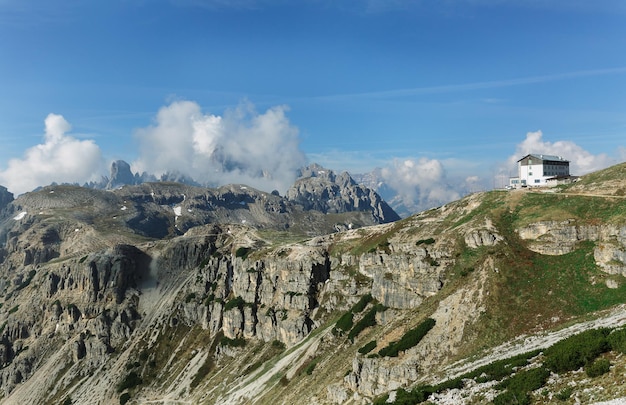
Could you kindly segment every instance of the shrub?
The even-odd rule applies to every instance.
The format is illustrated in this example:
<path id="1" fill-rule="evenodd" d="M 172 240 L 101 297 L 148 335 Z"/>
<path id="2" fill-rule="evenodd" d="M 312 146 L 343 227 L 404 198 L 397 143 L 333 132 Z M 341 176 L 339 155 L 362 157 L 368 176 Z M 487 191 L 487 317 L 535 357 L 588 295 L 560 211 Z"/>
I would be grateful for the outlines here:
<path id="1" fill-rule="evenodd" d="M 223 346 L 236 347 L 244 347 L 246 344 L 246 340 L 243 338 L 239 338 L 231 339 L 223 335 L 219 343 Z"/>
<path id="2" fill-rule="evenodd" d="M 594 378 L 602 375 L 610 371 L 610 364 L 609 360 L 604 358 L 600 358 L 593 362 L 586 365 L 585 370 L 588 377 Z"/>
<path id="3" fill-rule="evenodd" d="M 380 304 L 378 304 L 369 310 L 363 317 L 360 321 L 356 323 L 350 331 L 347 338 L 353 341 L 355 337 L 359 335 L 365 328 L 370 327 L 376 325 L 376 321 L 375 316 L 377 312 L 383 311 L 387 308 Z"/>
<path id="4" fill-rule="evenodd" d="M 563 401 L 565 401 L 570 398 L 573 392 L 573 389 L 570 387 L 566 387 L 564 388 L 555 394 L 555 396 L 558 400 Z"/>
<path id="5" fill-rule="evenodd" d="M 129 401 L 131 397 L 129 393 L 123 393 L 120 397 L 119 399 L 120 405 L 124 405 Z"/>
<path id="6" fill-rule="evenodd" d="M 475 379 L 477 382 L 482 383 L 490 381 L 499 380 L 512 374 L 513 368 L 526 366 L 528 363 L 528 359 L 536 356 L 540 351 L 536 349 L 535 351 L 524 353 L 508 359 L 499 360 L 481 367 L 473 371 L 462 376 L 465 378 Z"/>
<path id="7" fill-rule="evenodd" d="M 186 296 L 185 301 L 187 303 L 189 303 L 196 298 L 196 296 L 195 292 L 191 292 Z"/>
<path id="8" fill-rule="evenodd" d="M 272 348 L 280 350 L 285 350 L 286 347 L 284 343 L 278 340 L 273 340 L 271 346 L 272 344 Z"/>
<path id="9" fill-rule="evenodd" d="M 241 296 L 237 296 L 237 297 L 226 302 L 224 306 L 224 311 L 227 311 L 236 308 L 240 308 L 238 309 L 243 310 L 243 306 L 245 305 L 245 302 Z"/>
<path id="10" fill-rule="evenodd" d="M 548 348 L 545 352 L 546 359 L 544 363 L 550 370 L 557 373 L 576 370 L 595 360 L 600 354 L 609 350 L 610 348 L 607 337 L 610 331 L 609 328 L 589 330 L 573 336 L 559 342 Z"/>
<path id="11" fill-rule="evenodd" d="M 550 371 L 543 367 L 535 368 L 518 372 L 513 376 L 499 384 L 496 388 L 505 388 L 511 391 L 519 393 L 527 393 L 538 389 L 545 385 L 547 380 L 550 375 Z"/>
<path id="12" fill-rule="evenodd" d="M 624 354 L 626 354 L 626 329 L 617 329 L 612 332 L 608 337 L 608 341 L 611 348 L 611 350 Z"/>
<path id="13" fill-rule="evenodd" d="M 305 372 L 307 375 L 311 375 L 313 372 L 317 364 L 318 360 L 319 359 L 314 359 L 306 366 L 305 371 Z"/>
<path id="14" fill-rule="evenodd" d="M 368 303 L 372 301 L 372 297 L 371 294 L 367 294 L 362 296 L 358 302 L 352 307 L 351 312 L 354 313 L 359 313 L 363 311 L 367 305 Z"/>
<path id="15" fill-rule="evenodd" d="M 416 246 L 418 246 L 422 244 L 426 244 L 429 245 L 435 243 L 435 239 L 431 237 L 431 238 L 419 240 L 416 242 Z"/>
<path id="16" fill-rule="evenodd" d="M 419 343 L 435 324 L 435 320 L 431 318 L 427 318 L 415 328 L 406 332 L 398 342 L 391 343 L 386 347 L 380 350 L 379 354 L 384 357 L 397 357 L 398 353 L 413 347 Z"/>
<path id="17" fill-rule="evenodd" d="M 117 392 L 121 392 L 125 390 L 126 389 L 132 388 L 138 385 L 141 385 L 143 382 L 141 378 L 136 372 L 132 371 L 118 384 L 117 388 Z"/>
<path id="18" fill-rule="evenodd" d="M 251 251 L 251 248 L 247 247 L 240 247 L 236 250 L 235 255 L 235 257 L 244 259 L 245 260 Z"/>
<path id="19" fill-rule="evenodd" d="M 20 283 L 16 290 L 20 290 L 23 289 L 28 286 L 36 274 L 36 270 L 33 269 L 29 271 L 29 272 L 26 279 Z"/>
<path id="20" fill-rule="evenodd" d="M 348 331 L 352 328 L 353 324 L 353 313 L 351 312 L 347 312 L 339 318 L 335 325 L 336 328 L 343 331 Z"/>
<path id="21" fill-rule="evenodd" d="M 358 352 L 362 354 L 366 354 L 372 351 L 377 345 L 377 344 L 376 340 L 372 340 L 359 349 L 358 348 Z"/>
<path id="22" fill-rule="evenodd" d="M 424 402 L 428 399 L 433 392 L 433 387 L 425 385 L 427 386 L 420 386 L 416 387 L 410 391 L 407 391 L 401 388 L 397 390 L 396 394 L 396 398 L 393 404 L 400 405 L 411 405 Z"/>

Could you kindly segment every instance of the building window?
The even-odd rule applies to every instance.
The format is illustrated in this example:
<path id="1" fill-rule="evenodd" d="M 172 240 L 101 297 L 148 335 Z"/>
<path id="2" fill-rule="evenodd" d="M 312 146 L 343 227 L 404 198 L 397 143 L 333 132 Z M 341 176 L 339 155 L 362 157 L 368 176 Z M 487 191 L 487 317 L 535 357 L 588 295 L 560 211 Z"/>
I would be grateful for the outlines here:
<path id="1" fill-rule="evenodd" d="M 535 182 L 536 183 L 540 183 L 540 179 L 535 179 L 534 183 Z"/>

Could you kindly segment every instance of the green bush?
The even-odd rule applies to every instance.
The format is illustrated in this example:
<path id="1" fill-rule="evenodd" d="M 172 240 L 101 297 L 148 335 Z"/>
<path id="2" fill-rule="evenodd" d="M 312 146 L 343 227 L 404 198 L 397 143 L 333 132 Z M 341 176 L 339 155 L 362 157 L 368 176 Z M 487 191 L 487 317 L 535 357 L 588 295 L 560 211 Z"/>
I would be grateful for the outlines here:
<path id="1" fill-rule="evenodd" d="M 245 260 L 251 251 L 252 249 L 248 247 L 240 247 L 236 250 L 235 255 L 235 257 L 244 259 Z"/>
<path id="2" fill-rule="evenodd" d="M 418 246 L 422 244 L 426 244 L 429 245 L 435 243 L 435 239 L 431 237 L 432 238 L 424 239 L 420 240 L 416 242 L 416 246 Z"/>
<path id="3" fill-rule="evenodd" d="M 608 341 L 612 351 L 615 351 L 626 355 L 626 328 L 624 329 L 617 329 L 612 332 L 608 337 Z"/>
<path id="4" fill-rule="evenodd" d="M 383 311 L 387 308 L 380 304 L 377 304 L 368 311 L 363 317 L 360 321 L 358 321 L 350 331 L 347 338 L 353 341 L 355 337 L 359 335 L 365 328 L 370 327 L 376 325 L 376 321 L 375 316 L 377 312 Z"/>
<path id="5" fill-rule="evenodd" d="M 377 345 L 377 344 L 376 340 L 372 340 L 358 350 L 358 352 L 362 354 L 366 354 L 372 351 Z"/>
<path id="6" fill-rule="evenodd" d="M 136 372 L 132 371 L 118 384 L 117 388 L 117 392 L 121 392 L 125 390 L 125 389 L 129 389 L 142 384 L 143 382 L 141 378 Z"/>
<path id="7" fill-rule="evenodd" d="M 550 371 L 543 367 L 540 367 L 521 371 L 499 384 L 496 388 L 500 389 L 505 388 L 511 391 L 519 393 L 527 393 L 538 389 L 544 386 L 547 380 L 550 375 Z"/>
<path id="8" fill-rule="evenodd" d="M 595 360 L 600 354 L 608 351 L 610 348 L 607 338 L 611 329 L 604 328 L 589 330 L 570 337 L 555 344 L 547 349 L 544 353 L 546 357 L 544 364 L 552 371 L 558 373 L 576 370 Z"/>
<path id="9" fill-rule="evenodd" d="M 573 392 L 573 389 L 570 387 L 566 387 L 564 388 L 555 394 L 555 396 L 558 400 L 563 401 L 565 401 L 570 398 Z"/>
<path id="10" fill-rule="evenodd" d="M 244 300 L 241 296 L 237 296 L 237 297 L 226 302 L 224 306 L 224 311 L 227 311 L 236 308 L 240 308 L 238 309 L 243 310 L 244 305 L 246 304 Z"/>
<path id="11" fill-rule="evenodd" d="M 417 345 L 435 324 L 435 320 L 431 318 L 428 318 L 414 328 L 405 333 L 399 341 L 390 343 L 388 346 L 380 350 L 379 353 L 382 357 L 397 357 L 399 352 L 406 350 Z"/>
<path id="12" fill-rule="evenodd" d="M 358 302 L 352 307 L 351 312 L 354 313 L 359 313 L 363 311 L 367 305 L 368 303 L 372 301 L 372 297 L 371 294 L 367 294 L 362 296 Z"/>
<path id="13" fill-rule="evenodd" d="M 528 363 L 528 359 L 532 358 L 539 354 L 539 350 L 528 352 L 506 359 L 495 361 L 479 368 L 462 376 L 464 378 L 475 379 L 477 382 L 482 383 L 490 381 L 499 380 L 512 374 L 514 368 L 526 366 Z"/>
<path id="14" fill-rule="evenodd" d="M 313 372 L 317 364 L 318 360 L 319 359 L 312 359 L 308 364 L 305 369 L 305 373 L 310 376 Z"/>
<path id="15" fill-rule="evenodd" d="M 223 335 L 219 343 L 223 346 L 236 347 L 244 347 L 246 344 L 246 340 L 243 338 L 239 338 L 231 339 Z"/>
<path id="16" fill-rule="evenodd" d="M 120 397 L 119 399 L 120 405 L 124 405 L 129 401 L 131 397 L 129 393 L 123 393 Z"/>
<path id="17" fill-rule="evenodd" d="M 336 323 L 335 326 L 338 329 L 346 332 L 348 331 L 352 328 L 353 324 L 353 313 L 351 312 L 347 312 L 343 315 L 342 315 Z"/>
<path id="18" fill-rule="evenodd" d="M 272 348 L 280 350 L 280 351 L 285 350 L 286 347 L 284 343 L 278 340 L 273 340 L 271 344 Z"/>
<path id="19" fill-rule="evenodd" d="M 26 279 L 20 283 L 18 287 L 17 286 L 16 291 L 23 289 L 28 286 L 36 274 L 36 270 L 33 269 L 29 271 L 29 272 Z"/>
<path id="20" fill-rule="evenodd" d="M 433 387 L 427 385 L 416 387 L 410 391 L 407 391 L 401 388 L 396 391 L 396 398 L 393 404 L 396 405 L 411 405 L 421 403 L 426 401 L 434 391 L 433 392 Z"/>
<path id="21" fill-rule="evenodd" d="M 585 370 L 588 377 L 594 378 L 602 375 L 610 371 L 610 365 L 611 365 L 609 360 L 604 358 L 600 358 L 593 362 L 586 365 Z"/>

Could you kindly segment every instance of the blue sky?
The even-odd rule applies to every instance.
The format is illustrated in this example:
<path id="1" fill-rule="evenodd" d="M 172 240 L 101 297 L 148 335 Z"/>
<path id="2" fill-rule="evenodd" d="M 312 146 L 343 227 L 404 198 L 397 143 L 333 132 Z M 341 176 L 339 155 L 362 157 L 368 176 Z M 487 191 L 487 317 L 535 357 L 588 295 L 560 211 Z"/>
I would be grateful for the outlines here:
<path id="1" fill-rule="evenodd" d="M 110 160 L 125 159 L 137 169 L 166 170 L 152 163 L 159 159 L 175 164 L 177 158 L 149 148 L 153 139 L 167 151 L 168 142 L 194 142 L 198 137 L 176 126 L 189 118 L 206 125 L 208 117 L 229 117 L 209 144 L 219 144 L 238 174 L 223 179 L 245 181 L 249 164 L 242 155 L 271 161 L 273 170 L 287 170 L 303 161 L 316 161 L 337 170 L 365 172 L 379 166 L 400 187 L 413 187 L 413 197 L 433 192 L 434 183 L 447 183 L 442 199 L 451 198 L 472 187 L 489 187 L 514 156 L 527 151 L 564 154 L 581 173 L 626 160 L 626 3 L 620 0 L 441 0 L 302 0 L 144 0 L 78 1 L 0 0 L 0 183 L 23 193 L 20 187 L 53 179 L 54 167 L 40 168 L 39 159 L 60 164 L 89 155 L 66 171 L 56 170 L 60 182 L 81 174 L 79 181 L 106 173 Z M 195 144 L 176 155 L 184 163 L 193 160 Z M 232 139 L 255 146 L 232 152 L 226 144 Z M 30 177 L 32 183 L 17 180 L 17 173 L 28 169 L 41 172 Z M 48 145 L 52 139 L 72 141 L 66 150 Z M 416 172 L 425 164 L 436 168 L 429 179 Z M 275 174 L 277 188 L 290 180 Z M 287 164 L 272 160 L 292 156 Z M 52 119 L 43 123 L 50 113 L 64 121 Z M 254 123 L 259 117 L 266 121 L 257 128 Z M 277 147 L 284 139 L 291 149 Z M 263 153 L 252 154 L 263 143 Z M 281 111 L 269 118 L 268 111 Z"/>

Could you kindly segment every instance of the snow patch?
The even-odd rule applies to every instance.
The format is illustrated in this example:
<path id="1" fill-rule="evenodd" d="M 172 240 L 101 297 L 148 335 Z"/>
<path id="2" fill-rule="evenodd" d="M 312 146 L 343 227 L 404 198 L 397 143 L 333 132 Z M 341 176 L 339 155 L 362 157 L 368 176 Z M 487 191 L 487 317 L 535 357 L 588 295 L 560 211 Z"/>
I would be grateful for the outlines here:
<path id="1" fill-rule="evenodd" d="M 27 212 L 25 211 L 23 211 L 13 218 L 14 220 L 18 221 L 24 218 L 27 214 Z"/>
<path id="2" fill-rule="evenodd" d="M 123 211 L 127 210 L 127 207 L 126 206 L 122 206 L 121 209 Z"/>
<path id="3" fill-rule="evenodd" d="M 182 208 L 181 206 L 177 206 L 173 208 L 174 212 L 177 217 L 182 215 Z"/>

